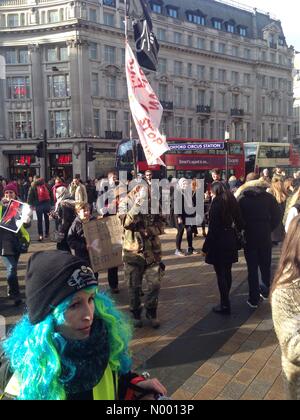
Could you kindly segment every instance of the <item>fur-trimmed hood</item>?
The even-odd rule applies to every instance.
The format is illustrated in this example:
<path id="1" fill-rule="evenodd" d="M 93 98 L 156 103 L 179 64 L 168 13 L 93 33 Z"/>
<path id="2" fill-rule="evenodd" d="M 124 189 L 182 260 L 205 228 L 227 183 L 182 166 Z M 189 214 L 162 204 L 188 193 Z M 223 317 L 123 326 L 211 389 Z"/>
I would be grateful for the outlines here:
<path id="1" fill-rule="evenodd" d="M 266 191 L 270 186 L 268 182 L 267 182 L 263 179 L 257 179 L 259 180 L 255 180 L 247 182 L 238 189 L 235 194 L 234 194 L 237 199 L 248 189 L 255 190 L 257 189 L 257 193 L 259 193 L 261 189 L 262 190 Z"/>

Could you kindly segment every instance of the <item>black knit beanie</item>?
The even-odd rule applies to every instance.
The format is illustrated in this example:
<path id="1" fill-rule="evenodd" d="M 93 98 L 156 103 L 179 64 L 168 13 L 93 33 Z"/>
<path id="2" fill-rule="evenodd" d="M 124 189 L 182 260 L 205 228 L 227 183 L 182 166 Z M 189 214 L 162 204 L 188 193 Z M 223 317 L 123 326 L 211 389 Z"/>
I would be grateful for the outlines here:
<path id="1" fill-rule="evenodd" d="M 99 285 L 91 269 L 86 266 L 86 261 L 74 256 L 67 252 L 61 251 L 48 251 L 46 252 L 38 252 L 32 255 L 28 263 L 26 277 L 26 300 L 30 322 L 34 325 L 44 320 L 51 311 L 57 306 L 67 297 L 85 288 Z"/>

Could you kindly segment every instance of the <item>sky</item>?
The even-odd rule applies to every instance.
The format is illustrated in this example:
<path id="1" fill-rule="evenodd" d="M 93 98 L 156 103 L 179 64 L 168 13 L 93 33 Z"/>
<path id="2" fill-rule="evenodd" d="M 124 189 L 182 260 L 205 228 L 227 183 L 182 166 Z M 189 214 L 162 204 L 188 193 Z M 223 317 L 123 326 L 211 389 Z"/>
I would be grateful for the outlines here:
<path id="1" fill-rule="evenodd" d="M 298 0 L 241 0 L 240 3 L 247 5 L 251 7 L 256 7 L 260 10 L 267 12 L 274 16 L 281 21 L 282 25 L 288 46 L 293 45 L 296 50 L 300 52 L 300 26 L 299 9 L 299 5 Z"/>

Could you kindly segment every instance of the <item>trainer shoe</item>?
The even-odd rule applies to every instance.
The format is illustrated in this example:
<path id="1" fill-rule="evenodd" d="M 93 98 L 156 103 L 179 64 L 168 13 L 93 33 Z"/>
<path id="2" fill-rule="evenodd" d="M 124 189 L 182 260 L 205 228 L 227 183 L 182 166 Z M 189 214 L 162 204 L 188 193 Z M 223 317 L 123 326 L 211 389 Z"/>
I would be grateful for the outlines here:
<path id="1" fill-rule="evenodd" d="M 251 300 L 247 300 L 247 303 L 249 307 L 253 309 L 257 309 L 258 308 L 258 304 L 254 304 L 249 301 Z"/>
<path id="2" fill-rule="evenodd" d="M 185 257 L 184 251 L 183 253 L 181 250 L 176 249 L 175 254 L 177 256 L 181 257 Z"/>
<path id="3" fill-rule="evenodd" d="M 268 301 L 269 300 L 269 296 L 264 293 L 263 294 L 261 291 L 260 296 L 263 301 Z"/>

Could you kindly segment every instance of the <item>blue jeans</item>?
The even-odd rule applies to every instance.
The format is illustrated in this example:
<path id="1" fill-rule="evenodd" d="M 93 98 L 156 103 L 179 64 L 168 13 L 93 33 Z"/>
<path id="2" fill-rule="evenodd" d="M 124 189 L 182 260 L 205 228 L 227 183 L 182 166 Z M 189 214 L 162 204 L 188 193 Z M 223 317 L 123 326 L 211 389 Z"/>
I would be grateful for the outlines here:
<path id="1" fill-rule="evenodd" d="M 13 299 L 18 298 L 20 294 L 17 273 L 17 268 L 20 255 L 19 253 L 19 255 L 9 256 L 2 256 L 2 259 L 4 264 L 6 268 L 7 275 L 8 289 L 8 296 L 12 298 Z"/>
<path id="2" fill-rule="evenodd" d="M 44 215 L 45 227 L 45 235 L 48 236 L 49 234 L 49 213 L 51 209 L 51 206 L 49 201 L 44 201 L 46 202 L 39 203 L 36 207 L 36 211 L 38 223 L 38 232 L 39 236 L 43 236 L 43 217 Z"/>

